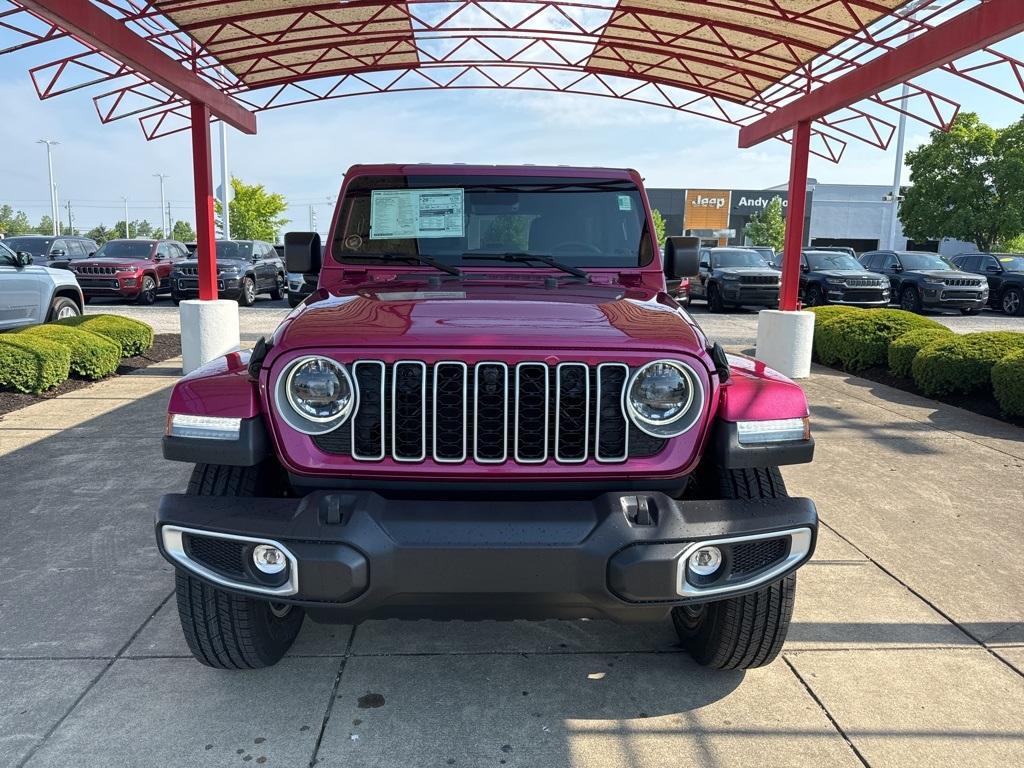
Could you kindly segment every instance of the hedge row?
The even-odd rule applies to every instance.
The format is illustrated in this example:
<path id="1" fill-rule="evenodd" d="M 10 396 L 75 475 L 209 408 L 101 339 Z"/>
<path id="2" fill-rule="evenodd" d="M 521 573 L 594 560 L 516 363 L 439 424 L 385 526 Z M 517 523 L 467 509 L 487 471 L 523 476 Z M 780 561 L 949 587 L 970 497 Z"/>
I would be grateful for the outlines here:
<path id="1" fill-rule="evenodd" d="M 932 397 L 957 393 L 968 394 L 990 390 L 1006 414 L 1024 417 L 1024 333 L 990 332 L 959 335 L 933 320 L 899 310 L 868 311 L 844 307 L 826 306 L 812 309 L 816 316 L 814 351 L 816 358 L 824 364 L 852 371 L 884 365 L 896 376 L 913 378 L 916 386 L 922 393 Z"/>
<path id="2" fill-rule="evenodd" d="M 0 334 L 0 388 L 30 393 L 38 393 L 62 384 L 72 374 L 90 380 L 98 380 L 114 373 L 123 357 L 136 355 L 153 345 L 153 331 L 148 325 L 128 318 L 110 315 L 93 315 L 71 318 Z"/>

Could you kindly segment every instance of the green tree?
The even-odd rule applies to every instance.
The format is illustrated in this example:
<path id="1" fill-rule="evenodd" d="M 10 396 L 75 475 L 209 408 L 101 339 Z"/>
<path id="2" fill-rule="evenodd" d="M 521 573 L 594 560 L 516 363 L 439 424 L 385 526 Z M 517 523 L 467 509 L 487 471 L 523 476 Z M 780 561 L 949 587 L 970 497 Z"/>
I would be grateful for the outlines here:
<path id="1" fill-rule="evenodd" d="M 107 241 L 121 236 L 123 230 L 111 229 L 106 228 L 104 224 L 99 224 L 84 235 L 93 240 L 98 244 L 101 245 Z"/>
<path id="2" fill-rule="evenodd" d="M 781 197 L 773 197 L 762 212 L 752 216 L 745 229 L 745 235 L 754 245 L 769 246 L 778 251 L 784 247 L 786 226 Z"/>
<path id="3" fill-rule="evenodd" d="M 652 209 L 652 217 L 655 233 L 659 246 L 664 246 L 666 239 L 666 224 L 664 218 L 658 209 Z"/>
<path id="4" fill-rule="evenodd" d="M 231 178 L 234 197 L 229 204 L 230 227 L 233 238 L 262 240 L 276 243 L 278 232 L 289 220 L 281 216 L 288 206 L 283 194 L 267 192 L 263 185 L 249 185 L 236 178 Z M 218 200 L 216 212 L 220 213 L 220 204 Z"/>
<path id="5" fill-rule="evenodd" d="M 1019 177 L 1024 170 L 1024 124 L 1018 122 L 1001 131 L 984 124 L 976 113 L 960 113 L 948 132 L 932 131 L 929 143 L 907 153 L 906 158 L 912 185 L 907 190 L 899 212 L 905 233 L 913 240 L 953 238 L 971 242 L 983 250 L 989 250 L 998 242 L 1012 239 L 1024 231 L 1024 179 Z"/>
<path id="6" fill-rule="evenodd" d="M 52 218 L 48 215 L 43 215 L 40 219 L 39 224 L 34 229 L 34 234 L 48 235 L 52 235 L 54 230 Z"/>
<path id="7" fill-rule="evenodd" d="M 16 211 L 9 205 L 4 205 L 0 206 L 0 232 L 7 236 L 12 236 L 30 233 L 33 230 L 28 217 L 23 211 Z"/>
<path id="8" fill-rule="evenodd" d="M 184 243 L 195 242 L 197 238 L 196 234 L 190 223 L 186 221 L 179 220 L 174 223 L 172 231 L 172 238 Z"/>

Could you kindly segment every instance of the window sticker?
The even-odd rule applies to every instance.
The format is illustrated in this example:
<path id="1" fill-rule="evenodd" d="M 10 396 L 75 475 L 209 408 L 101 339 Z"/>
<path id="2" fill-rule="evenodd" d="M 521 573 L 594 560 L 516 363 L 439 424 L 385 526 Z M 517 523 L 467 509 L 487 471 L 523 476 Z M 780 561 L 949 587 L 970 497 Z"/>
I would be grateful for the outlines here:
<path id="1" fill-rule="evenodd" d="M 445 189 L 406 189 L 372 190 L 370 240 L 464 237 L 464 190 L 460 188 Z"/>
<path id="2" fill-rule="evenodd" d="M 1016 257 L 1003 257 L 1005 258 L 1000 258 L 999 261 L 1003 263 L 1009 263 L 1015 261 Z"/>
<path id="3" fill-rule="evenodd" d="M 632 211 L 632 198 L 628 195 L 618 195 L 618 207 L 620 211 Z"/>

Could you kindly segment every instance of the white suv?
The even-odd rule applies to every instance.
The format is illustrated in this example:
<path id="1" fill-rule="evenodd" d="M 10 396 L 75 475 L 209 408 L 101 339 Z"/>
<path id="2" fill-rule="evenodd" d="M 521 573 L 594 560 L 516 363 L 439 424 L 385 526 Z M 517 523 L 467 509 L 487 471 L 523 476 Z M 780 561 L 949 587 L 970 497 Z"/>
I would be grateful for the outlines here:
<path id="1" fill-rule="evenodd" d="M 25 252 L 15 253 L 0 240 L 0 330 L 5 330 L 80 315 L 84 304 L 81 290 L 74 274 L 67 270 L 33 265 L 31 256 Z"/>

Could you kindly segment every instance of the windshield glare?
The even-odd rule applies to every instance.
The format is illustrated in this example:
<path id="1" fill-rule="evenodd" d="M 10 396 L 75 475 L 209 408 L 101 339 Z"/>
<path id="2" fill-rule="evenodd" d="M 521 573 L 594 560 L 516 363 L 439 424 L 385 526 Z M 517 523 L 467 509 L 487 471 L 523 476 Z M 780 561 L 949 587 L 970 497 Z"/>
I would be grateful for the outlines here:
<path id="1" fill-rule="evenodd" d="M 479 256 L 529 253 L 547 256 L 569 266 L 593 268 L 641 267 L 651 262 L 653 255 L 642 199 L 637 186 L 629 180 L 515 176 L 502 177 L 478 175 L 358 176 L 348 188 L 335 234 L 333 257 L 344 264 L 377 264 L 396 261 L 415 266 L 414 256 L 428 257 L 442 264 L 460 267 L 488 267 L 488 262 Z M 502 262 L 502 268 L 545 267 L 540 262 Z"/>
<path id="2" fill-rule="evenodd" d="M 955 271 L 959 269 L 935 254 L 909 253 L 903 253 L 899 255 L 904 270 L 953 270 Z"/>
<path id="3" fill-rule="evenodd" d="M 119 258 L 148 258 L 152 249 L 152 244 L 148 241 L 138 241 L 116 240 L 114 241 L 109 241 L 100 247 L 94 256 L 98 257 Z"/>
<path id="4" fill-rule="evenodd" d="M 809 252 L 804 255 L 805 259 L 811 270 L 848 270 L 865 271 L 865 268 L 854 258 L 842 253 L 834 252 Z"/>
<path id="5" fill-rule="evenodd" d="M 216 241 L 216 257 L 219 259 L 249 259 L 253 251 L 253 246 L 252 242 L 244 241 Z"/>
<path id="6" fill-rule="evenodd" d="M 711 254 L 711 265 L 714 268 L 731 267 L 767 267 L 769 266 L 765 259 L 757 251 L 749 250 L 740 250 L 725 250 L 713 251 Z"/>
<path id="7" fill-rule="evenodd" d="M 53 240 L 42 238 L 25 238 L 13 237 L 4 239 L 2 242 L 15 252 L 26 252 L 30 254 L 34 257 L 46 256 L 49 254 Z"/>
<path id="8" fill-rule="evenodd" d="M 997 257 L 1001 267 L 1007 271 L 1024 271 L 1024 255 L 1001 255 Z"/>

